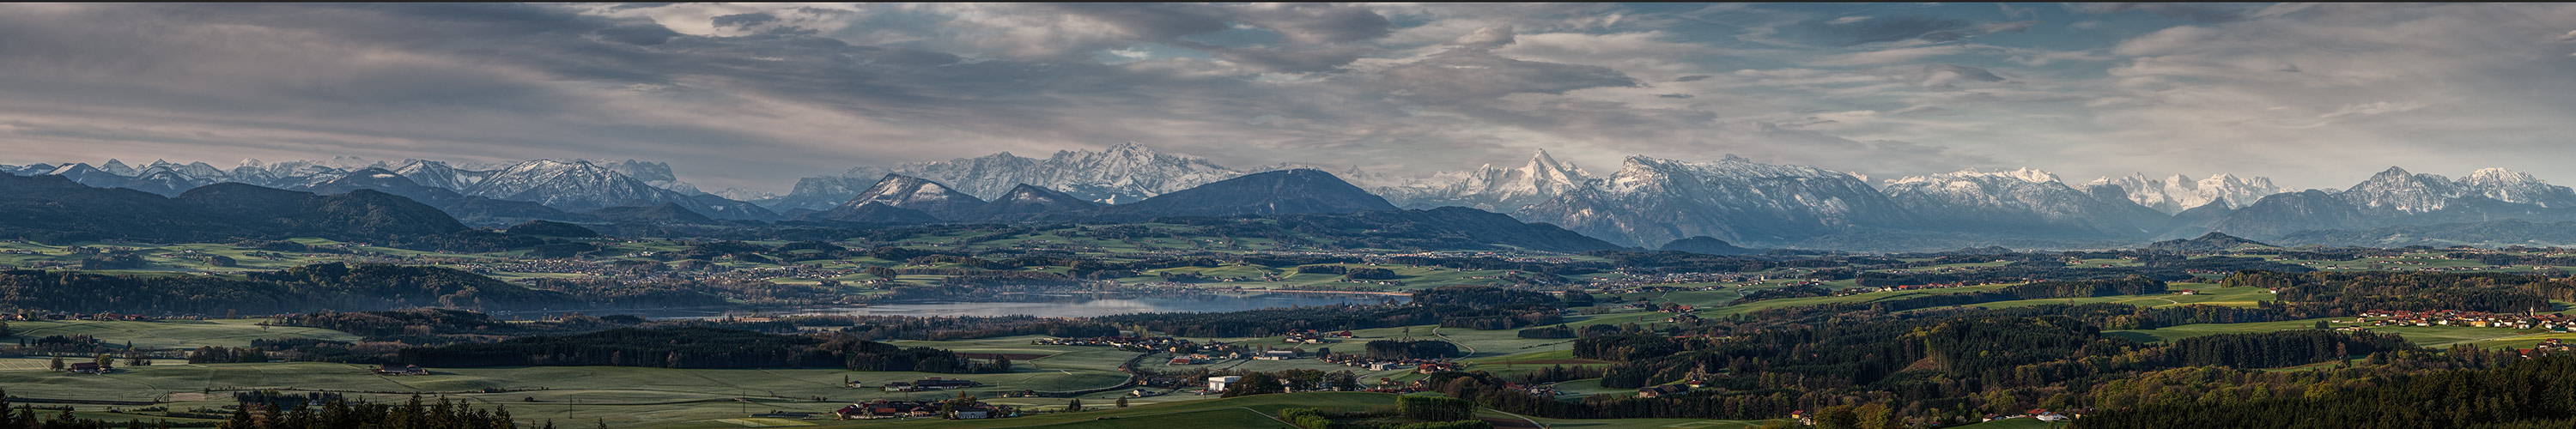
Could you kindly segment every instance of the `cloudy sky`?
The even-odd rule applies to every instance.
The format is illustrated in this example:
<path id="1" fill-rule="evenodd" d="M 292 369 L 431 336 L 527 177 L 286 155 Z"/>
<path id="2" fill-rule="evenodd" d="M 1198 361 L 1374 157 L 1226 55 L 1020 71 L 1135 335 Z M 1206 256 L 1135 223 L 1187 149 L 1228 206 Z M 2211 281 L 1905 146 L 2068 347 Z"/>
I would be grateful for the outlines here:
<path id="1" fill-rule="evenodd" d="M 227 168 L 240 159 L 417 158 L 488 162 L 535 158 L 627 158 L 667 162 L 700 187 L 783 191 L 795 178 L 875 165 L 1010 152 L 1034 156 L 1134 141 L 1239 167 L 1294 161 L 1415 173 L 1514 163 L 1541 148 L 1606 175 L 1628 154 L 1710 161 L 1730 153 L 1768 162 L 1813 165 L 1883 178 L 1970 168 L 2039 167 L 2076 182 L 2128 172 L 2263 175 L 2294 188 L 2346 186 L 2390 165 L 2456 176 L 2478 167 L 2509 167 L 2570 185 L 2576 178 L 2576 4 L 1429 4 L 579 4 L 39 4 L 0 4 L 0 163 L 201 160 Z"/>

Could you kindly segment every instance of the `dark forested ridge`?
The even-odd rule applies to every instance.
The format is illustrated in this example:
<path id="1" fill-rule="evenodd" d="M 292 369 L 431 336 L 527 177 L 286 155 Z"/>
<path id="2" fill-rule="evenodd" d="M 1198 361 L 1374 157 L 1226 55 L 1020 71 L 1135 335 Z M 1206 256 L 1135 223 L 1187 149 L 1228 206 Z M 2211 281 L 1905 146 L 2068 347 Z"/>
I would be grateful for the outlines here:
<path id="1" fill-rule="evenodd" d="M 2211 380 L 2216 394 L 2184 395 L 2155 395 L 2153 402 L 2142 402 L 2133 407 L 2103 410 L 2078 419 L 2073 427 L 2087 429 L 2172 428 L 2176 427 L 2321 429 L 2437 427 L 2458 428 L 2576 428 L 2576 356 L 2555 355 L 2526 360 L 2517 359 L 2493 368 L 2440 370 L 2392 376 L 2378 382 L 2338 382 L 2331 377 L 2303 377 L 2311 380 L 2281 380 L 2277 377 L 2256 378 L 2249 374 L 2231 374 Z M 2280 383 L 2313 382 L 2279 394 L 2270 394 Z"/>
<path id="2" fill-rule="evenodd" d="M 447 268 L 397 265 L 326 263 L 240 276 L 154 276 L 89 274 L 76 271 L 19 270 L 0 271 L 0 307 L 83 313 L 105 312 L 196 315 L 293 313 L 329 310 L 353 311 L 417 307 L 441 307 L 491 309 L 576 309 L 590 305 L 582 296 L 555 291 L 532 289 L 483 276 Z M 723 299 L 701 294 L 656 295 L 657 299 L 628 301 L 666 305 L 721 305 Z"/>
<path id="3" fill-rule="evenodd" d="M 384 240 L 397 237 L 446 234 L 466 230 L 465 226 L 435 208 L 399 196 L 363 190 L 336 195 L 319 195 L 232 183 L 208 185 L 169 198 L 124 188 L 94 188 L 57 176 L 24 177 L 0 174 L 0 237 L 54 242 L 107 239 L 123 239 L 168 242 L 224 242 L 249 238 L 318 237 L 346 240 Z"/>
<path id="4" fill-rule="evenodd" d="M 838 367 L 867 371 L 908 371 L 958 373 L 1008 370 L 971 361 L 946 350 L 923 347 L 902 347 L 858 339 L 846 334 L 778 335 L 727 329 L 687 327 L 664 329 L 619 328 L 579 334 L 526 336 L 490 343 L 470 343 L 403 349 L 399 361 L 426 366 L 457 367 L 519 365 L 638 366 L 672 368 L 749 368 Z"/>

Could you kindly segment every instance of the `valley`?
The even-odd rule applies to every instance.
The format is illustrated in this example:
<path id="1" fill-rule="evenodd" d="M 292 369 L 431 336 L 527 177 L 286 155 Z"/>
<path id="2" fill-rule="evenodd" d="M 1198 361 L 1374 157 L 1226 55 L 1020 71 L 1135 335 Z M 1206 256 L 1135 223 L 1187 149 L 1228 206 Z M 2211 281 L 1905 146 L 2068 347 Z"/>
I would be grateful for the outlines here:
<path id="1" fill-rule="evenodd" d="M 1452 3 L 0 2 L 0 429 L 556 429 L 909 428 L 1288 429 L 2576 429 L 2576 188 L 2567 183 L 2576 125 L 2576 3 Z"/>

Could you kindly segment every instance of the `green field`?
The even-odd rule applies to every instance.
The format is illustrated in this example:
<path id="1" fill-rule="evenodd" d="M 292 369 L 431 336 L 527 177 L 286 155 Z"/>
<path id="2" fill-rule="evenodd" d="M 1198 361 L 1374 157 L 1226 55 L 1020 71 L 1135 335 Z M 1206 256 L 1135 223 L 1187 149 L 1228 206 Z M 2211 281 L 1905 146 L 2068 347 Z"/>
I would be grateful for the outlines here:
<path id="1" fill-rule="evenodd" d="M 1738 305 L 1715 308 L 1703 312 L 1703 317 L 1715 317 L 1748 313 L 1767 309 L 1841 303 L 1865 303 L 1900 299 L 1926 295 L 1949 294 L 1996 290 L 2010 285 L 1983 285 L 1960 287 L 1913 290 L 1870 292 L 1849 295 L 1775 299 L 1759 301 Z"/>
<path id="2" fill-rule="evenodd" d="M 2250 287 L 2240 287 L 2228 288 L 2206 283 L 2174 283 L 2169 285 L 2168 289 L 2176 292 L 2152 295 L 2128 295 L 2076 298 L 2004 301 L 1971 305 L 1983 308 L 2007 308 L 2055 304 L 2074 305 L 2101 303 L 2113 303 L 2145 307 L 2159 307 L 2197 304 L 2236 307 L 2255 307 L 2259 301 L 2273 300 L 2274 295 L 2264 288 Z M 2179 290 L 2195 290 L 2195 295 L 2180 295 Z"/>
<path id="3" fill-rule="evenodd" d="M 1035 426 L 1056 427 L 1138 428 L 1143 429 L 1172 428 L 1229 428 L 1292 427 L 1267 417 L 1285 408 L 1318 408 L 1340 410 L 1362 410 L 1374 407 L 1392 407 L 1396 395 L 1356 392 L 1313 392 L 1309 393 L 1277 394 L 1136 406 L 1075 413 L 1045 414 L 1017 418 L 980 420 L 954 420 L 920 419 L 885 422 L 827 422 L 824 426 L 854 426 L 904 428 L 978 428 Z M 1109 405 L 1104 402 L 1091 405 Z"/>
<path id="4" fill-rule="evenodd" d="M 192 348 L 207 346 L 246 347 L 253 339 L 312 338 L 339 341 L 357 341 L 359 336 L 329 329 L 283 326 L 259 326 L 260 319 L 221 319 L 215 320 L 104 321 L 18 321 L 9 323 L 14 337 L 0 337 L 0 341 L 28 340 L 51 335 L 89 335 L 113 347 L 123 347 L 129 343 L 134 347 L 155 349 Z"/>
<path id="5" fill-rule="evenodd" d="M 833 369 L 674 369 L 623 367 L 538 367 L 432 368 L 433 375 L 392 377 L 370 375 L 364 365 L 301 362 L 196 365 L 165 361 L 151 366 L 123 367 L 108 375 L 63 374 L 44 370 L 45 359 L 0 359 L 0 381 L 14 397 L 169 401 L 173 410 L 229 404 L 226 389 L 287 389 L 340 391 L 377 401 L 399 401 L 413 394 L 464 400 L 483 405 L 512 407 L 520 418 L 587 422 L 601 419 L 618 428 L 738 418 L 766 410 L 828 411 L 848 402 L 871 399 L 935 399 L 953 396 L 955 392 L 885 392 L 878 389 L 848 389 L 840 387 L 844 376 L 871 386 L 930 377 L 963 378 L 989 384 L 964 390 L 987 398 L 1015 390 L 1066 390 L 1118 385 L 1126 376 L 1112 371 L 1047 367 L 1047 358 L 1009 374 L 941 374 L 898 372 L 862 372 Z M 1008 398 L 991 402 L 1044 407 L 1062 406 L 1064 399 Z M 1095 403 L 1109 404 L 1105 396 Z"/>

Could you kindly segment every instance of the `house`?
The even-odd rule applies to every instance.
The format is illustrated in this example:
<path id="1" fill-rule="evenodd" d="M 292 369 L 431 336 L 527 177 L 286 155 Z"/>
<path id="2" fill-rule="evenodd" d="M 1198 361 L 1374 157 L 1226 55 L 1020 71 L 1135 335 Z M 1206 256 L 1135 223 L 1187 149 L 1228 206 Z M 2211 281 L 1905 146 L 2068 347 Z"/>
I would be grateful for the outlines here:
<path id="1" fill-rule="evenodd" d="M 993 417 L 991 408 L 971 408 L 959 409 L 952 412 L 949 418 L 954 419 L 984 419 Z"/>
<path id="2" fill-rule="evenodd" d="M 1286 360 L 1298 358 L 1298 352 L 1289 350 L 1270 350 L 1262 352 L 1253 359 L 1266 360 Z"/>
<path id="3" fill-rule="evenodd" d="M 83 362 L 79 363 L 72 363 L 66 371 L 70 373 L 87 374 L 103 374 L 107 372 L 109 368 L 96 363 L 88 362 Z"/>
<path id="4" fill-rule="evenodd" d="M 399 375 L 426 375 L 430 373 L 427 370 L 416 365 L 394 364 L 383 364 L 372 372 L 375 374 L 392 376 Z"/>
<path id="5" fill-rule="evenodd" d="M 1687 392 L 1687 388 L 1677 385 L 1663 385 L 1661 386 L 1644 387 L 1638 389 L 1638 398 L 1653 398 Z"/>
<path id="6" fill-rule="evenodd" d="M 1207 390 L 1213 392 L 1222 392 L 1228 389 L 1229 384 L 1240 382 L 1242 378 L 1241 376 L 1219 376 L 1217 377 L 1211 377 L 1207 379 Z"/>

